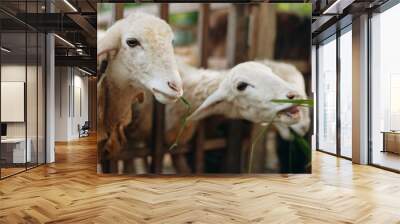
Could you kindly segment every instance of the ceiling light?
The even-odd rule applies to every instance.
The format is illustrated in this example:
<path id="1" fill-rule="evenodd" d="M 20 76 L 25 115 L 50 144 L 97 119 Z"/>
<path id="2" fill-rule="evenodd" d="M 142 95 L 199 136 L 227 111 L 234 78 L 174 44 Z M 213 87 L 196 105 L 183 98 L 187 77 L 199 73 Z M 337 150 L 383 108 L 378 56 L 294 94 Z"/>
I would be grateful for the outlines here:
<path id="1" fill-rule="evenodd" d="M 74 45 L 70 42 L 60 36 L 56 34 L 53 35 L 68 45 L 73 48 L 75 48 L 75 45 Z"/>
<path id="2" fill-rule="evenodd" d="M 66 4 L 74 11 L 77 12 L 79 11 L 67 0 L 63 0 L 65 3 Z"/>
<path id="3" fill-rule="evenodd" d="M 90 76 L 93 75 L 91 73 L 78 67 L 78 71 L 79 70 L 84 73 Z"/>
<path id="4" fill-rule="evenodd" d="M 326 15 L 329 14 L 342 14 L 344 9 L 346 8 L 354 2 L 356 0 L 337 0 L 327 8 L 322 14 Z"/>
<path id="5" fill-rule="evenodd" d="M 10 53 L 12 51 L 4 47 L 1 47 L 0 49 L 5 52 L 8 53 Z"/>
<path id="6" fill-rule="evenodd" d="M 332 9 L 336 9 L 334 8 L 338 6 L 337 5 L 340 1 L 341 0 L 337 0 L 332 4 L 325 10 L 324 11 L 322 14 L 325 14 L 332 13 L 332 11 L 331 13 Z"/>

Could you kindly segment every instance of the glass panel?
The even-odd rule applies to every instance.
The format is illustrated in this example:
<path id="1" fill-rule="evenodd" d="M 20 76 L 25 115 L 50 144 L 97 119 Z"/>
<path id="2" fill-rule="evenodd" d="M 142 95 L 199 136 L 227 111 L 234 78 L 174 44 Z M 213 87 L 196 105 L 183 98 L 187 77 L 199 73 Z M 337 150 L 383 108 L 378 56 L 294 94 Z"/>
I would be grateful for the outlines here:
<path id="1" fill-rule="evenodd" d="M 28 160 L 27 167 L 30 168 L 36 166 L 38 162 L 38 141 L 37 137 L 38 127 L 38 65 L 38 33 L 33 30 L 27 30 L 27 80 L 26 85 L 27 91 L 26 95 L 27 124 L 27 141 L 28 145 L 27 149 L 31 151 L 30 156 L 30 160 Z M 26 11 L 28 13 L 38 13 L 38 5 L 36 1 L 34 2 L 26 2 L 28 3 Z M 37 15 L 31 19 L 33 20 L 38 19 Z"/>
<path id="2" fill-rule="evenodd" d="M 341 155 L 347 157 L 352 158 L 352 32 L 350 31 L 340 36 L 340 67 L 341 71 L 340 74 L 340 109 L 341 131 Z"/>
<path id="3" fill-rule="evenodd" d="M 318 105 L 318 123 L 319 127 L 318 138 L 318 149 L 332 153 L 336 153 L 336 39 L 335 39 L 323 45 L 318 48 Z"/>
<path id="4" fill-rule="evenodd" d="M 27 109 L 27 133 L 28 151 L 30 147 L 30 160 L 28 160 L 28 167 L 36 166 L 38 154 L 37 153 L 37 126 L 37 92 L 37 77 L 38 71 L 37 64 L 38 60 L 37 53 L 37 43 L 38 39 L 37 37 L 37 33 L 33 32 L 27 34 L 28 42 L 28 52 L 27 75 Z"/>
<path id="5" fill-rule="evenodd" d="M 372 163 L 393 169 L 400 170 L 400 116 L 398 95 L 400 95 L 400 64 L 398 60 L 398 52 L 400 52 L 400 46 L 398 42 L 400 38 L 400 30 L 393 27 L 398 27 L 398 21 L 400 21 L 400 5 L 397 5 L 392 8 L 380 14 L 375 15 L 371 20 L 372 30 L 372 76 L 371 85 L 372 91 L 371 108 L 372 159 Z"/>
<path id="6" fill-rule="evenodd" d="M 0 152 L 1 178 L 25 170 L 26 167 L 33 167 L 45 161 L 45 146 L 44 142 L 45 114 L 44 106 L 45 92 L 45 79 L 43 66 L 45 63 L 45 35 L 41 34 L 21 21 L 27 19 L 25 12 L 30 13 L 43 13 L 45 9 L 44 6 L 45 1 L 27 1 L 23 0 L 11 1 L 6 0 L 0 2 L 0 6 L 3 10 L 0 14 L 1 48 L 2 46 L 0 63 L 1 67 L 2 106 L 1 110 L 3 117 L 1 118 L 2 122 L 3 136 Z M 4 13 L 5 10 L 10 14 Z M 14 15 L 17 19 L 10 15 Z M 31 17 L 34 19 L 39 17 Z"/>
<path id="7" fill-rule="evenodd" d="M 28 151 L 26 151 L 26 133 L 25 110 L 26 72 L 26 33 L 2 33 L 1 38 L 2 47 L 7 49 L 7 51 L 2 50 L 1 73 L 1 119 L 4 131 L 3 131 L 1 143 L 1 154 L 3 163 L 2 166 L 2 177 L 8 176 L 15 173 L 25 170 L 25 164 L 27 160 L 30 161 L 31 152 L 28 145 Z"/>
<path id="8" fill-rule="evenodd" d="M 45 56 L 46 58 L 45 49 L 45 34 L 39 34 L 38 57 L 38 113 L 38 163 L 41 164 L 45 163 L 45 68 L 44 70 L 45 62 Z"/>

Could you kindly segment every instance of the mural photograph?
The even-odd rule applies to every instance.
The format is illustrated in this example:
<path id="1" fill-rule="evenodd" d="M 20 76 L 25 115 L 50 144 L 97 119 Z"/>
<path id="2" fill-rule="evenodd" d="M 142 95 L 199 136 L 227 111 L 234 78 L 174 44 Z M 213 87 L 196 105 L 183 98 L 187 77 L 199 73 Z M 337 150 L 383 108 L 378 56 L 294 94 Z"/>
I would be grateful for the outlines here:
<path id="1" fill-rule="evenodd" d="M 311 130 L 313 98 L 311 91 L 311 3 L 260 3 L 242 4 L 220 3 L 172 3 L 168 4 L 146 3 L 98 3 L 97 20 L 97 148 L 98 152 L 97 173 L 104 173 L 142 175 L 149 174 L 173 174 L 178 175 L 272 173 L 311 173 Z"/>

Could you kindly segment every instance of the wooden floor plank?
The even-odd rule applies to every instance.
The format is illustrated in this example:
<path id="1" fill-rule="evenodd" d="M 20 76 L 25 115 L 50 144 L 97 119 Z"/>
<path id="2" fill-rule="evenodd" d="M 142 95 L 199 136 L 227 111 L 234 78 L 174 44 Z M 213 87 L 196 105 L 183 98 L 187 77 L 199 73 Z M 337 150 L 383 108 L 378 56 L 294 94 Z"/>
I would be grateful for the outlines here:
<path id="1" fill-rule="evenodd" d="M 349 161 L 318 152 L 313 152 L 313 173 L 309 175 L 284 175 L 205 177 L 164 177 L 158 178 L 146 177 L 96 175 L 96 140 L 92 137 L 65 144 L 56 144 L 56 163 L 40 167 L 0 181 L 0 223 L 400 223 L 400 175 L 369 166 L 354 165 Z"/>

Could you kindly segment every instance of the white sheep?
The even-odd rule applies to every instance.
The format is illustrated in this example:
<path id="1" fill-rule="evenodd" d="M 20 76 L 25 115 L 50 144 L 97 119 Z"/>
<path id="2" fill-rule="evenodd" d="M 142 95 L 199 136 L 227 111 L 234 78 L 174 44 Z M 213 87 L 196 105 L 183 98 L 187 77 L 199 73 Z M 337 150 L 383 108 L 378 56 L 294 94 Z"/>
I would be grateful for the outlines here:
<path id="1" fill-rule="evenodd" d="M 192 120 L 188 124 L 179 141 L 180 145 L 184 145 L 192 138 L 197 126 L 197 120 L 201 119 L 210 115 L 220 114 L 230 118 L 242 118 L 256 123 L 269 122 L 274 118 L 274 123 L 282 124 L 287 126 L 296 123 L 300 120 L 300 115 L 298 107 L 288 104 L 279 104 L 271 102 L 272 99 L 281 99 L 296 98 L 300 97 L 300 93 L 295 90 L 292 86 L 273 73 L 269 67 L 256 62 L 248 62 L 240 64 L 229 70 L 222 70 L 198 69 L 190 66 L 184 63 L 178 63 L 179 69 L 184 85 L 184 96 L 191 104 L 193 108 L 197 108 L 188 119 Z M 187 108 L 182 104 L 178 103 L 166 105 L 166 134 L 165 139 L 168 146 L 174 142 L 177 136 L 181 124 L 180 121 L 186 112 Z M 144 112 L 139 115 L 139 119 L 143 119 L 150 114 Z M 182 162 L 177 163 L 184 166 L 177 170 L 187 170 L 189 168 Z M 178 160 L 183 160 L 182 155 L 177 154 L 173 157 Z M 145 102 L 144 105 L 152 106 L 150 102 Z M 145 130 L 138 129 L 140 133 Z M 149 112 L 149 108 L 143 108 Z"/>
<path id="2" fill-rule="evenodd" d="M 255 62 L 248 62 L 237 65 L 231 71 L 223 71 L 201 70 L 182 64 L 178 64 L 183 81 L 185 90 L 184 96 L 196 109 L 188 119 L 197 120 L 206 117 L 210 115 L 221 114 L 229 118 L 239 118 L 246 119 L 255 123 L 270 122 L 274 120 L 273 124 L 282 132 L 285 138 L 289 138 L 289 126 L 297 125 L 305 120 L 305 125 L 309 123 L 308 112 L 302 113 L 304 109 L 290 104 L 278 104 L 270 101 L 273 99 L 283 99 L 306 98 L 304 83 L 301 85 L 303 78 L 301 73 L 297 73 L 281 72 L 288 70 L 283 64 L 266 61 L 263 64 Z M 175 105 L 167 105 L 166 132 L 166 141 L 169 146 L 176 138 L 180 125 L 179 120 L 184 113 L 184 107 Z M 192 121 L 185 130 L 180 140 L 180 144 L 185 145 L 193 137 L 198 122 Z M 173 154 L 174 162 L 177 169 L 181 172 L 186 172 L 190 170 L 182 154 Z M 305 132 L 299 134 L 304 136 Z M 269 66 L 264 66 L 268 62 Z"/>
<path id="3" fill-rule="evenodd" d="M 98 42 L 98 65 L 107 60 L 108 64 L 102 79 L 98 84 L 99 120 L 98 140 L 100 148 L 105 148 L 109 153 L 111 157 L 117 156 L 125 140 L 123 129 L 128 125 L 131 120 L 131 104 L 136 100 L 143 101 L 144 96 L 143 92 L 148 91 L 155 96 L 157 100 L 163 103 L 169 103 L 173 102 L 183 94 L 182 85 L 174 55 L 172 42 L 173 38 L 173 33 L 169 25 L 161 19 L 151 15 L 140 13 L 134 13 L 123 19 L 118 21 L 112 25 Z"/>
<path id="4" fill-rule="evenodd" d="M 196 110 L 190 115 L 189 120 L 197 120 L 205 117 L 211 114 L 219 114 L 224 115 L 229 118 L 239 118 L 248 120 L 255 123 L 281 123 L 290 125 L 298 122 L 300 118 L 298 107 L 290 104 L 279 104 L 271 101 L 274 99 L 292 99 L 299 98 L 300 94 L 294 87 L 286 82 L 274 73 L 271 68 L 260 63 L 251 61 L 239 64 L 235 66 L 227 72 L 212 72 L 205 70 L 200 70 L 197 75 L 193 70 L 187 75 L 191 78 L 186 78 L 185 71 L 180 69 L 185 88 L 192 89 L 185 94 L 189 102 L 194 102 Z M 173 104 L 166 108 L 173 108 Z M 195 105 L 202 101 L 201 105 Z"/>
<path id="5" fill-rule="evenodd" d="M 261 63 L 271 68 L 274 73 L 284 80 L 289 84 L 300 94 L 299 98 L 303 99 L 307 99 L 307 96 L 305 88 L 305 83 L 304 78 L 301 72 L 294 66 L 290 64 L 282 62 L 278 62 L 269 60 L 257 60 L 257 62 Z M 288 126 L 282 123 L 278 123 L 274 124 L 277 128 L 281 137 L 289 141 L 291 138 L 289 127 L 299 135 L 303 136 L 309 131 L 311 120 L 310 122 L 309 107 L 300 107 L 300 114 L 301 118 L 299 122 Z"/>

